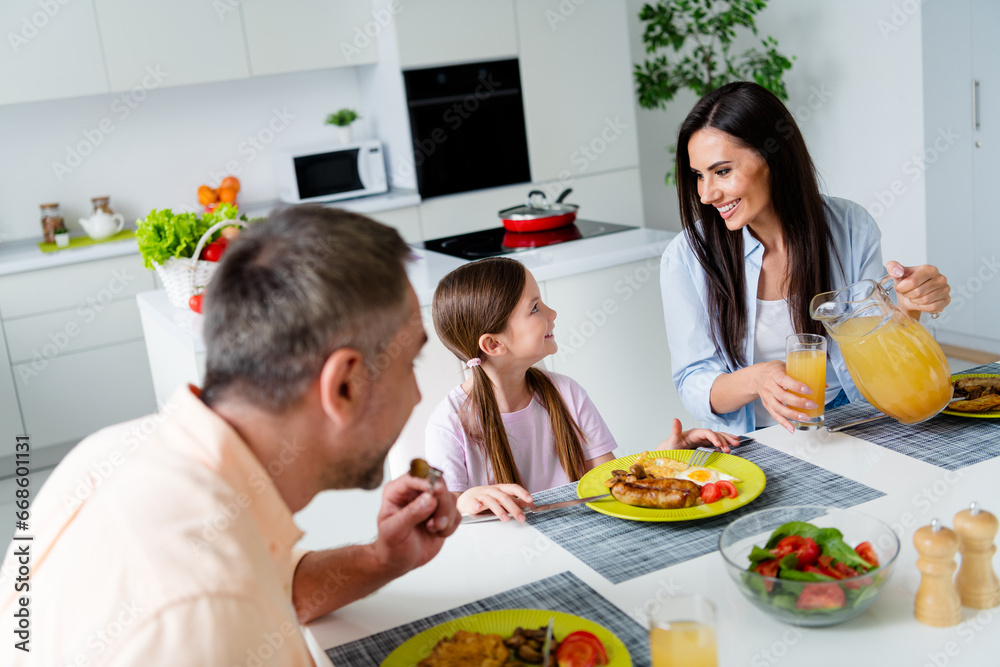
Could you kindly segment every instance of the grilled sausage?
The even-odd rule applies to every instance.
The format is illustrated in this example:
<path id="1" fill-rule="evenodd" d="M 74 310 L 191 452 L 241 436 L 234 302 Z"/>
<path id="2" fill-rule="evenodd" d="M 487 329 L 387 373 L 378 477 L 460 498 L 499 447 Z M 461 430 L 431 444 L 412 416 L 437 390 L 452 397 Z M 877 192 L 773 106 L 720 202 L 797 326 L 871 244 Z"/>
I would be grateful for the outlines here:
<path id="1" fill-rule="evenodd" d="M 629 505 L 659 509 L 677 509 L 693 507 L 700 496 L 700 487 L 696 484 L 687 480 L 662 479 L 627 481 L 619 479 L 610 488 L 612 495 L 619 501 Z"/>

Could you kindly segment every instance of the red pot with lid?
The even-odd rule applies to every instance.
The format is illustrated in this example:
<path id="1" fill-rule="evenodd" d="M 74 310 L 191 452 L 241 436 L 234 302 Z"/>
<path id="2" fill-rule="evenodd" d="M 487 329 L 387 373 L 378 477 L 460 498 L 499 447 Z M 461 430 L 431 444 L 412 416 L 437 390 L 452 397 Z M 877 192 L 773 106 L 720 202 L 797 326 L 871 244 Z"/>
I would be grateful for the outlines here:
<path id="1" fill-rule="evenodd" d="M 501 210 L 498 214 L 501 219 L 506 230 L 512 232 L 537 232 L 560 228 L 571 224 L 576 220 L 578 206 L 574 204 L 566 204 L 562 202 L 573 189 L 565 189 L 555 201 L 550 203 L 544 192 L 536 190 L 529 192 L 526 204 Z"/>

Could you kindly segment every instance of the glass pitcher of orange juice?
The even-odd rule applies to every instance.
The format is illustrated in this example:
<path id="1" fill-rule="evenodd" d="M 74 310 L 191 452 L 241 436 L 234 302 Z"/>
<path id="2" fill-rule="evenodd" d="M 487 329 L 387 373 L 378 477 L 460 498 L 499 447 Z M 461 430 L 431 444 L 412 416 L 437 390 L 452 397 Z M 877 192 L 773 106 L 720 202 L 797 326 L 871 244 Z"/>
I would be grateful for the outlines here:
<path id="1" fill-rule="evenodd" d="M 894 305 L 884 286 L 893 279 L 887 276 L 880 281 L 862 280 L 835 291 L 820 294 L 811 299 L 810 317 L 821 322 L 839 346 L 848 370 L 861 394 L 878 409 L 904 424 L 912 424 L 927 420 L 940 412 L 953 397 L 949 365 L 941 348 L 925 328 Z"/>

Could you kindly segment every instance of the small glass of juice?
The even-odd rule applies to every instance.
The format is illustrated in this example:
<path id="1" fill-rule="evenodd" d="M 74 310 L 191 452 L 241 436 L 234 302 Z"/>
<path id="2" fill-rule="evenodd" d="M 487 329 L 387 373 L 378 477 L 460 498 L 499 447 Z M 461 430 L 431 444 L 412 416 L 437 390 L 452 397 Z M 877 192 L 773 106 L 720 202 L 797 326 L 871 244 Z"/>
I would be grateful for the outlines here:
<path id="1" fill-rule="evenodd" d="M 786 373 L 809 387 L 812 391 L 808 393 L 791 392 L 813 401 L 819 407 L 812 409 L 796 408 L 809 417 L 806 421 L 790 420 L 797 430 L 811 430 L 819 428 L 824 425 L 824 412 L 826 377 L 826 362 L 827 342 L 824 336 L 813 334 L 794 334 L 786 337 Z"/>
<path id="2" fill-rule="evenodd" d="M 716 610 L 712 602 L 705 597 L 695 596 L 675 596 L 666 600 L 656 612 L 649 616 L 651 667 L 717 667 Z"/>

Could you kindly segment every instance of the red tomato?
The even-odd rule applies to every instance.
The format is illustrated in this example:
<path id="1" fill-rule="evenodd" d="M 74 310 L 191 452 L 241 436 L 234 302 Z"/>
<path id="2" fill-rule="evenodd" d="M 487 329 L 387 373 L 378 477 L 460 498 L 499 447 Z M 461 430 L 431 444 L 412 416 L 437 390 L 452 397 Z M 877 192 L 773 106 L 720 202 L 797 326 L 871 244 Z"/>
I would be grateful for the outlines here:
<path id="1" fill-rule="evenodd" d="M 599 638 L 590 632 L 580 630 L 571 633 L 564 638 L 563 643 L 575 641 L 582 641 L 590 644 L 595 650 L 597 660 L 595 665 L 606 665 L 609 661 L 605 648 Z"/>
<path id="2" fill-rule="evenodd" d="M 564 641 L 560 643 L 556 651 L 556 659 L 559 667 L 594 667 L 597 663 L 597 653 L 593 646 L 588 642 L 580 639 L 573 641 Z"/>
<path id="3" fill-rule="evenodd" d="M 738 494 L 735 485 L 730 481 L 726 480 L 722 480 L 716 483 L 716 485 L 719 489 L 723 497 L 737 498 Z"/>
<path id="4" fill-rule="evenodd" d="M 855 549 L 856 553 L 863 559 L 868 562 L 871 566 L 875 568 L 879 567 L 879 561 L 873 547 L 870 542 L 861 542 Z"/>
<path id="5" fill-rule="evenodd" d="M 780 567 L 779 559 L 773 559 L 758 563 L 753 570 L 762 576 L 776 578 L 777 579 Z M 765 580 L 764 583 L 766 591 L 771 592 L 775 582 L 769 580 Z"/>
<path id="6" fill-rule="evenodd" d="M 817 543 L 813 539 L 796 535 L 792 535 L 781 539 L 772 551 L 775 557 L 779 559 L 789 554 L 794 554 L 798 561 L 798 566 L 800 569 L 807 565 L 814 565 L 820 557 L 821 551 Z"/>
<path id="7" fill-rule="evenodd" d="M 805 585 L 796 602 L 796 608 L 804 610 L 829 609 L 836 609 L 844 606 L 846 602 L 846 596 L 842 588 L 836 583 L 828 582 L 826 583 L 814 583 Z"/>
<path id="8" fill-rule="evenodd" d="M 203 294 L 199 294 L 192 296 L 189 300 L 189 305 L 190 309 L 197 313 L 202 313 L 203 298 Z"/>
<path id="9" fill-rule="evenodd" d="M 715 502 L 722 498 L 722 494 L 717 484 L 709 482 L 702 487 L 701 492 L 701 499 L 706 504 L 710 504 Z"/>
<path id="10" fill-rule="evenodd" d="M 220 238 L 210 243 L 203 249 L 201 257 L 203 260 L 213 262 L 218 262 L 227 246 L 226 238 Z"/>

